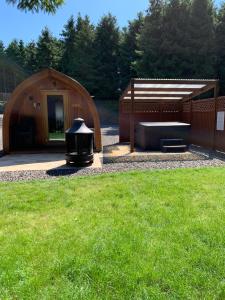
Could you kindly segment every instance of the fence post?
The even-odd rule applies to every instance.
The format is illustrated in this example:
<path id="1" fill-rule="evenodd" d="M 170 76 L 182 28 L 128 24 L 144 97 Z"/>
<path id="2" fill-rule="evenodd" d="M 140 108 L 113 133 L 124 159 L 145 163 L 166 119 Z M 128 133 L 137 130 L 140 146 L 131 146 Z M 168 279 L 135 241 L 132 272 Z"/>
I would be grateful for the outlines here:
<path id="1" fill-rule="evenodd" d="M 212 150 L 215 151 L 216 151 L 216 139 L 217 123 L 217 113 L 218 101 L 219 87 L 217 82 L 214 88 L 214 98 L 215 102 L 214 109 L 214 130 L 213 135 Z"/>
<path id="2" fill-rule="evenodd" d="M 134 151 L 134 145 L 135 141 L 134 140 L 135 136 L 134 129 L 135 129 L 134 122 L 134 80 L 132 77 L 131 82 L 131 105 L 130 122 L 130 152 L 133 153 Z"/>

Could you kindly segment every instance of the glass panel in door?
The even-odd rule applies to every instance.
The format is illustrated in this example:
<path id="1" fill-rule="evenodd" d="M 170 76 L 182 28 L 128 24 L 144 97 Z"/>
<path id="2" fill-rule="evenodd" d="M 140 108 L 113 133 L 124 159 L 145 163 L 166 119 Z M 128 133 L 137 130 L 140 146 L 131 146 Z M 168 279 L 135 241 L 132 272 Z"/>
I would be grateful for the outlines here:
<path id="1" fill-rule="evenodd" d="M 48 95 L 47 97 L 48 117 L 48 137 L 49 141 L 56 141 L 65 140 L 64 125 L 64 109 L 63 96 L 61 95 Z"/>

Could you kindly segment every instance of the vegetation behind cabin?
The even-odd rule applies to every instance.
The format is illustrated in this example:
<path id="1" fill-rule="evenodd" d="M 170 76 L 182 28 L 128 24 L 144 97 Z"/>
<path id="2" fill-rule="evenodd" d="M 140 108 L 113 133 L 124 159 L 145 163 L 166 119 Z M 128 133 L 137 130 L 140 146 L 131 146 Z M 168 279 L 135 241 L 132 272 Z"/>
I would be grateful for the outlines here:
<path id="1" fill-rule="evenodd" d="M 95 27 L 87 16 L 71 17 L 65 25 L 59 38 L 54 37 L 48 28 L 44 28 L 37 41 L 31 41 L 27 45 L 23 41 L 14 40 L 7 46 L 0 42 L 0 92 L 10 92 L 22 79 L 39 70 L 48 67 L 52 67 L 76 79 L 84 85 L 96 99 L 118 99 L 121 92 L 128 83 L 131 77 L 194 78 L 219 78 L 221 82 L 221 94 L 225 93 L 225 5 L 216 8 L 212 0 L 172 0 L 168 1 L 158 0 L 150 0 L 148 9 L 145 14 L 139 14 L 135 20 L 131 20 L 126 28 L 118 28 L 116 17 L 109 14 L 104 16 Z"/>

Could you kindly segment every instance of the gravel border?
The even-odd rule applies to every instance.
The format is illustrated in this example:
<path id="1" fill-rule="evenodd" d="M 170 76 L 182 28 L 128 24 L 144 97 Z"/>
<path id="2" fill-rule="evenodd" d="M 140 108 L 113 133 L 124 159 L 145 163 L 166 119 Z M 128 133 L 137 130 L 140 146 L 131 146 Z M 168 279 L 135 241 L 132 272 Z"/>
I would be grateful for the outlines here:
<path id="1" fill-rule="evenodd" d="M 103 167 L 98 169 L 90 168 L 81 168 L 61 169 L 57 169 L 49 171 L 28 171 L 6 172 L 0 172 L 0 181 L 9 182 L 15 181 L 47 179 L 53 179 L 65 176 L 67 177 L 88 176 L 100 174 L 120 172 L 124 172 L 134 170 L 146 170 L 163 169 L 165 170 L 183 168 L 191 168 L 214 167 L 225 167 L 225 160 L 214 157 L 209 159 L 204 160 L 186 161 L 173 161 L 151 162 L 144 162 L 122 163 L 116 163 L 103 165 Z"/>

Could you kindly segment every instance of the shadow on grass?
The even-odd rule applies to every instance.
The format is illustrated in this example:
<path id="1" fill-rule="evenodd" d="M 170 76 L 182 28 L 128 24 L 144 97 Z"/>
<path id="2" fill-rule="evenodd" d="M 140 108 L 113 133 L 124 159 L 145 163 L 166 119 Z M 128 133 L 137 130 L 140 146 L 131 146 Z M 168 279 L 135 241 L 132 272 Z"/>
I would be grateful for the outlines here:
<path id="1" fill-rule="evenodd" d="M 70 165 L 62 165 L 56 168 L 51 169 L 46 171 L 46 175 L 47 174 L 50 176 L 58 177 L 62 176 L 66 176 L 75 174 L 80 171 L 86 169 L 92 165 L 92 163 L 90 163 L 83 166 L 76 166 L 72 164 Z"/>

